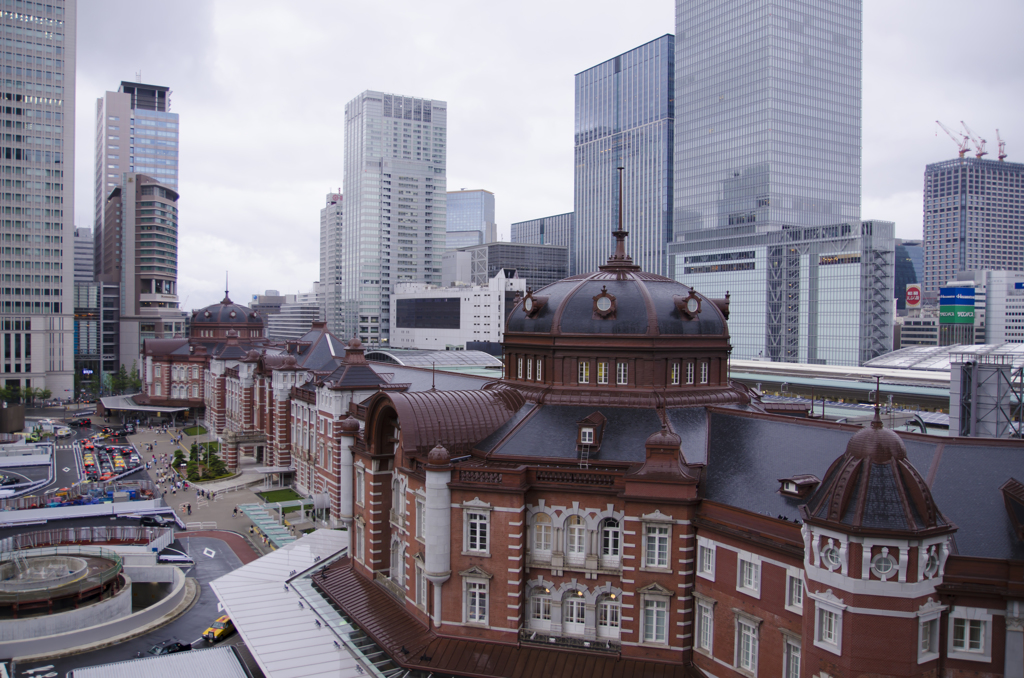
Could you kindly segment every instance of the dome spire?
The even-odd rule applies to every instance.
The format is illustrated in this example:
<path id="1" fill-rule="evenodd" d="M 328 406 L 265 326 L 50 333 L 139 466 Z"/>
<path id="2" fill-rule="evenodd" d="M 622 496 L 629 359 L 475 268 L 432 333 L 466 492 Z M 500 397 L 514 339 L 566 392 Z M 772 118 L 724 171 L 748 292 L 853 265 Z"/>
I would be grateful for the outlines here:
<path id="1" fill-rule="evenodd" d="M 601 271 L 612 270 L 640 270 L 640 266 L 634 264 L 630 256 L 626 253 L 625 246 L 625 240 L 629 233 L 623 229 L 623 205 L 622 174 L 624 167 L 617 167 L 619 175 L 618 218 L 618 226 L 617 230 L 613 231 L 613 236 L 616 240 L 615 252 L 610 256 L 606 264 L 600 267 Z"/>
<path id="2" fill-rule="evenodd" d="M 221 303 L 226 305 L 234 303 L 230 299 L 229 295 L 228 272 L 227 270 L 225 273 L 225 298 Z"/>

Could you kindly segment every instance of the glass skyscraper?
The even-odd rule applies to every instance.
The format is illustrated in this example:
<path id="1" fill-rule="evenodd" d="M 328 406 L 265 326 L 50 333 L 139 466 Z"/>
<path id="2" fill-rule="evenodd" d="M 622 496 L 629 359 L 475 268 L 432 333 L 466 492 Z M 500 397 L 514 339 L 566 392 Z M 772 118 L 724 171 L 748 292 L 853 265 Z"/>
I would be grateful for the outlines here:
<path id="1" fill-rule="evenodd" d="M 676 0 L 675 74 L 675 233 L 752 223 L 760 230 L 792 226 L 821 226 L 860 219 L 861 177 L 862 0 Z"/>
<path id="2" fill-rule="evenodd" d="M 46 388 L 57 398 L 72 397 L 74 341 L 74 199 L 77 3 L 73 0 L 50 0 L 46 3 L 8 2 L 0 16 L 4 39 L 0 52 L 6 75 L 0 82 L 0 121 L 7 129 L 0 162 L 6 192 L 0 194 L 0 228 L 5 243 L 0 264 L 3 285 L 0 289 L 0 347 L 4 374 L 1 386 Z"/>
<path id="3" fill-rule="evenodd" d="M 674 38 L 669 34 L 577 74 L 575 80 L 575 175 L 574 198 L 575 232 L 569 255 L 573 274 L 593 271 L 606 262 L 611 252 L 610 232 L 617 228 L 619 209 L 619 177 L 616 168 L 623 167 L 623 226 L 630 234 L 626 244 L 628 254 L 647 271 L 665 275 L 667 258 L 666 247 L 672 236 Z"/>
<path id="4" fill-rule="evenodd" d="M 368 345 L 388 345 L 391 315 L 390 296 L 398 282 L 441 283 L 442 255 L 445 249 L 447 108 L 446 102 L 365 91 L 345 105 L 344 216 L 341 232 L 340 296 L 343 337 L 357 336 Z M 334 311 L 328 307 L 325 317 L 330 319 Z"/>
<path id="5" fill-rule="evenodd" d="M 451 191 L 447 194 L 446 246 L 449 250 L 483 244 L 497 241 L 494 194 L 486 189 Z"/>
<path id="6" fill-rule="evenodd" d="M 955 278 L 958 272 L 986 269 L 1016 271 L 1024 271 L 1024 164 L 974 158 L 960 158 L 926 165 L 924 184 L 924 266 L 923 289 L 925 297 L 934 300 L 941 285 Z"/>

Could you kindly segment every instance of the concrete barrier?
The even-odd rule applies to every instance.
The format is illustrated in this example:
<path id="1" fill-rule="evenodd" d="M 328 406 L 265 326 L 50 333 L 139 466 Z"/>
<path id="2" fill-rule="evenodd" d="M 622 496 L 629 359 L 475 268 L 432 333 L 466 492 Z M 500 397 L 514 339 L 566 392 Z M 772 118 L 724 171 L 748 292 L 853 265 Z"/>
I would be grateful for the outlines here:
<path id="1" fill-rule="evenodd" d="M 126 585 L 113 597 L 76 609 L 48 615 L 0 621 L 0 647 L 14 644 L 19 652 L 27 639 L 35 640 L 58 637 L 74 632 L 84 627 L 94 626 L 125 618 L 131 614 L 132 602 L 130 579 L 126 576 Z"/>
<path id="2" fill-rule="evenodd" d="M 174 583 L 172 590 L 167 597 L 146 609 L 119 619 L 69 632 L 17 641 L 0 642 L 0 657 L 59 656 L 63 651 L 82 646 L 95 644 L 119 635 L 141 630 L 148 625 L 171 613 L 185 599 L 187 578 L 180 569 L 172 567 Z M 131 598 L 130 591 L 126 587 L 128 604 L 130 610 Z"/>

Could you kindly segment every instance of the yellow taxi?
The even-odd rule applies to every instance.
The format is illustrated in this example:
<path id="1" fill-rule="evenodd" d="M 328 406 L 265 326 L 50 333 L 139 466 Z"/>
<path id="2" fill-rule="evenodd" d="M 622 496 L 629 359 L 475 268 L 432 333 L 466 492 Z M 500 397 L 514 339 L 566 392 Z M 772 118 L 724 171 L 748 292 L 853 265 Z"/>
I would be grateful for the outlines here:
<path id="1" fill-rule="evenodd" d="M 210 642 L 215 642 L 231 634 L 234 630 L 233 624 L 229 616 L 225 615 L 220 617 L 213 622 L 210 627 L 203 632 L 202 637 Z"/>

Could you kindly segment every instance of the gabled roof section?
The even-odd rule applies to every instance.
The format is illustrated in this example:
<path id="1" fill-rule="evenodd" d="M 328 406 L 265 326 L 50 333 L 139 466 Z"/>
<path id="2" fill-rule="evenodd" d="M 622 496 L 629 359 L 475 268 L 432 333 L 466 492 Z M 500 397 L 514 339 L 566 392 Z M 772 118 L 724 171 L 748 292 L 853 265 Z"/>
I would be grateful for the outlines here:
<path id="1" fill-rule="evenodd" d="M 296 358 L 299 366 L 305 369 L 331 371 L 337 366 L 345 355 L 345 343 L 329 332 L 324 323 L 314 323 L 313 328 L 298 340 L 288 342 L 290 351 Z"/>
<path id="2" fill-rule="evenodd" d="M 153 356 L 158 356 L 171 355 L 176 353 L 184 347 L 187 354 L 188 339 L 181 338 L 179 339 L 148 339 L 144 340 L 144 355 Z"/>
<path id="3" fill-rule="evenodd" d="M 1019 541 L 1024 542 L 1024 484 L 1014 478 L 1011 478 L 999 488 L 1002 493 L 1008 516 Z"/>

